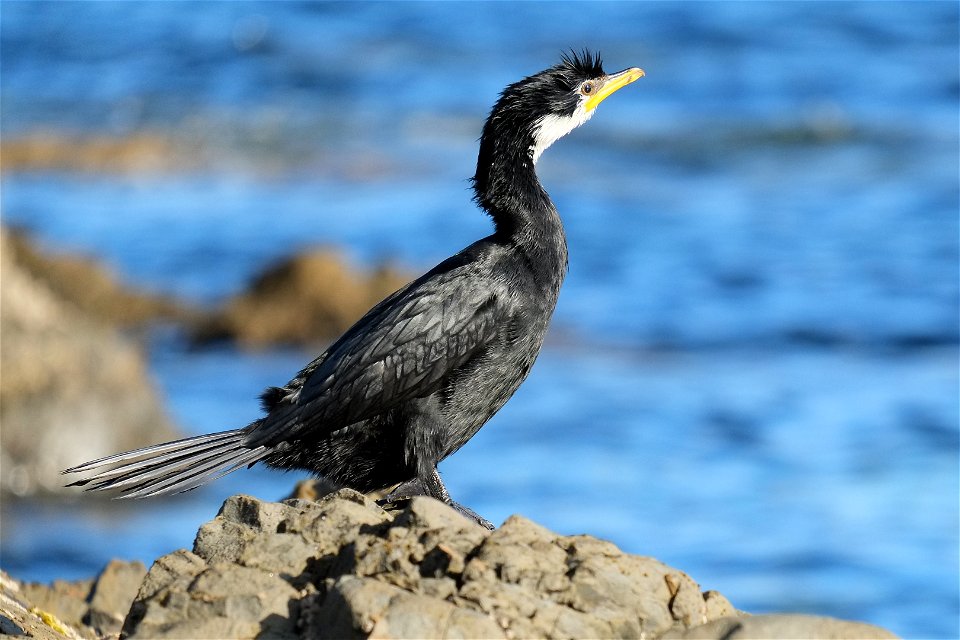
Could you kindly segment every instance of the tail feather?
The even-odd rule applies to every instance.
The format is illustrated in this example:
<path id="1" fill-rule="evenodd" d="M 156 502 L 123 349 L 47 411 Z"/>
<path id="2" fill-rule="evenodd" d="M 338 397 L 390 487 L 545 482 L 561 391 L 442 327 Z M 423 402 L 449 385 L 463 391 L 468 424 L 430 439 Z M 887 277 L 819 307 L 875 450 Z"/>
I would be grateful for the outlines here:
<path id="1" fill-rule="evenodd" d="M 107 486 L 109 479 L 118 476 L 128 477 L 135 471 L 139 471 L 144 474 L 153 469 L 175 466 L 179 462 L 209 451 L 220 446 L 218 442 L 205 441 L 194 444 L 184 444 L 182 449 L 166 452 L 165 445 L 157 445 L 165 448 L 160 449 L 156 455 L 137 461 L 130 462 L 97 473 L 91 477 L 75 481 L 65 486 L 83 486 L 94 480 L 100 481 L 92 489 L 116 488 L 123 485 L 120 483 Z M 116 464 L 121 460 L 139 458 L 152 452 L 148 448 L 111 456 L 112 461 L 93 466 L 93 462 L 83 465 L 88 471 L 101 466 Z M 79 472 L 79 468 L 72 468 L 62 473 L 72 473 Z"/>
<path id="2" fill-rule="evenodd" d="M 61 474 L 84 472 L 103 466 L 151 454 L 155 455 L 170 451 L 175 451 L 179 453 L 193 447 L 226 439 L 233 440 L 241 433 L 240 429 L 227 431 L 180 439 L 125 452 L 115 454 L 81 464 L 62 471 Z"/>
<path id="3" fill-rule="evenodd" d="M 249 450 L 238 458 L 234 456 L 223 456 L 213 463 L 202 468 L 188 469 L 189 473 L 183 472 L 167 476 L 165 483 L 163 477 L 159 481 L 134 487 L 119 498 L 144 498 L 175 493 L 182 493 L 193 490 L 202 485 L 220 478 L 242 467 L 255 462 L 266 453 L 264 446 Z"/>
<path id="4" fill-rule="evenodd" d="M 208 448 L 196 451 L 188 455 L 177 456 L 173 458 L 155 462 L 151 459 L 129 465 L 125 465 L 113 470 L 99 474 L 90 480 L 98 480 L 88 490 L 98 490 L 119 489 L 132 486 L 138 487 L 151 483 L 155 484 L 183 473 L 198 470 L 198 466 L 208 462 L 207 454 L 216 455 L 221 449 Z M 236 453 L 229 451 L 226 455 L 233 457 Z M 170 458 L 167 453 L 163 458 Z"/>
<path id="5" fill-rule="evenodd" d="M 188 491 L 242 467 L 251 465 L 263 458 L 269 452 L 265 446 L 251 448 L 243 444 L 244 430 L 234 430 L 178 440 L 109 456 L 67 469 L 63 474 L 96 471 L 93 475 L 76 481 L 66 486 L 84 486 L 86 491 L 120 490 L 119 498 L 140 498 Z"/>

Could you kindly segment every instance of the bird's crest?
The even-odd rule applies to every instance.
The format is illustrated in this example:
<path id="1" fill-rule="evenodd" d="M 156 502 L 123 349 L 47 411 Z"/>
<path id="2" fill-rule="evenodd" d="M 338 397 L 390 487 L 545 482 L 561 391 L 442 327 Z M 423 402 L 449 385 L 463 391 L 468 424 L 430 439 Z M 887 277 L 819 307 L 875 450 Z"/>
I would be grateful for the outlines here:
<path id="1" fill-rule="evenodd" d="M 579 52 L 572 49 L 568 52 L 562 53 L 560 66 L 584 78 L 595 78 L 604 75 L 601 57 L 599 52 L 594 53 L 585 48 Z"/>

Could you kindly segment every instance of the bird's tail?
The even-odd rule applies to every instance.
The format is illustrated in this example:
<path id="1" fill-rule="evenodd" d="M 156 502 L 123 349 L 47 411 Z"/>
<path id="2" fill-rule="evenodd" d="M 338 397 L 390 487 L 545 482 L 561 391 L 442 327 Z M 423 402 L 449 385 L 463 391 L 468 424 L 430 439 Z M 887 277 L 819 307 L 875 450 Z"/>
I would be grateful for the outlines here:
<path id="1" fill-rule="evenodd" d="M 120 490 L 119 498 L 141 498 L 185 492 L 245 466 L 251 466 L 268 454 L 267 446 L 251 447 L 243 445 L 245 430 L 238 429 L 182 439 L 109 456 L 73 467 L 62 472 L 64 474 L 97 471 L 93 475 L 65 486 L 84 486 L 86 490 Z"/>

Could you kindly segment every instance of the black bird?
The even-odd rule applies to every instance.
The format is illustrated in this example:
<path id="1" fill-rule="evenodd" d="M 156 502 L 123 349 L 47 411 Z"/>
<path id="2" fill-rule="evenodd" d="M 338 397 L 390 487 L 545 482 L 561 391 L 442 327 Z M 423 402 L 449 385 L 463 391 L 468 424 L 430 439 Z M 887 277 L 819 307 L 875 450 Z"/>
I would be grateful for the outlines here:
<path id="1" fill-rule="evenodd" d="M 528 374 L 540 350 L 567 268 L 567 245 L 559 214 L 535 174 L 535 164 L 545 148 L 589 119 L 602 100 L 645 74 L 635 67 L 608 76 L 603 70 L 599 56 L 586 51 L 563 56 L 561 63 L 505 88 L 483 127 L 474 185 L 475 201 L 492 217 L 495 231 L 474 243 L 381 302 L 284 386 L 268 388 L 261 397 L 265 415 L 243 428 L 188 438 L 110 456 L 68 469 L 64 473 L 99 471 L 68 486 L 87 485 L 87 490 L 119 490 L 124 498 L 138 498 L 183 492 L 257 461 L 278 469 L 305 469 L 337 485 L 368 492 L 396 487 L 387 500 L 427 494 L 447 503 L 490 529 L 493 525 L 451 499 L 437 471 L 437 464 L 462 447 L 510 398 Z"/>

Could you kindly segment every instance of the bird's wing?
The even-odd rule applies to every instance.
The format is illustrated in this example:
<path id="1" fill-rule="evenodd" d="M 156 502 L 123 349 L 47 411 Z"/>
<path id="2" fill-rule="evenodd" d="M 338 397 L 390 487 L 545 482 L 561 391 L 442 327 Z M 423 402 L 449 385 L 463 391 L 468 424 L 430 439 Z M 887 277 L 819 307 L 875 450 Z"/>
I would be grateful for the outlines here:
<path id="1" fill-rule="evenodd" d="M 280 404 L 251 431 L 247 440 L 254 444 L 292 439 L 301 432 L 315 428 L 327 433 L 386 411 L 410 399 L 426 396 L 438 390 L 446 377 L 495 339 L 506 312 L 495 293 L 466 274 L 454 271 L 418 283 L 374 308 L 330 348 L 288 402 Z"/>

